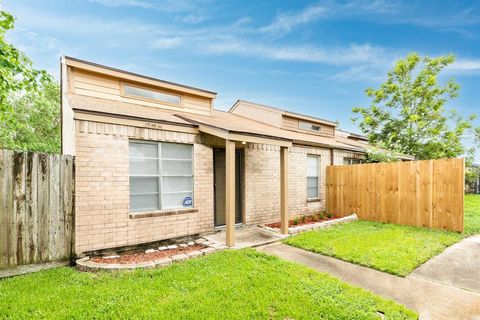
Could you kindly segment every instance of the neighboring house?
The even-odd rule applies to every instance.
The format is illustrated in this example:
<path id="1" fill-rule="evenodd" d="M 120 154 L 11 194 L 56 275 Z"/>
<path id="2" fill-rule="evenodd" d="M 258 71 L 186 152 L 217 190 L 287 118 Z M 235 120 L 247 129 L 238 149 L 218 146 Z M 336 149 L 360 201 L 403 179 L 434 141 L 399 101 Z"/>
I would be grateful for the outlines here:
<path id="1" fill-rule="evenodd" d="M 469 177 L 469 179 L 466 179 L 465 192 L 468 193 L 476 194 L 480 194 L 480 164 L 473 164 L 465 168 L 466 169 L 466 173 Z"/>
<path id="2" fill-rule="evenodd" d="M 227 245 L 234 245 L 234 224 L 255 225 L 283 220 L 284 232 L 287 218 L 317 212 L 325 208 L 326 167 L 330 165 L 361 162 L 368 146 L 364 137 L 337 130 L 337 125 L 333 122 L 250 102 L 238 100 L 228 112 L 216 110 L 212 106 L 217 93 L 139 75 L 64 56 L 61 63 L 62 105 L 62 149 L 64 154 L 74 155 L 76 159 L 75 199 L 76 203 L 75 243 L 77 254 L 103 249 L 133 245 L 198 234 L 213 232 L 218 227 L 227 226 Z"/>

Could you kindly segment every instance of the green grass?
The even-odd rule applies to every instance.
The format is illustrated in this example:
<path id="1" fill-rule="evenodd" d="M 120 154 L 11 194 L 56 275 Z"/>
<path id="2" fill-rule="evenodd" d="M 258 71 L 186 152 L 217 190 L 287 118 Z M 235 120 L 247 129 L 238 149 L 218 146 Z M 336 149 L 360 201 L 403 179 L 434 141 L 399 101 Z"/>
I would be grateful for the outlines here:
<path id="1" fill-rule="evenodd" d="M 0 281 L 0 318 L 17 319 L 172 319 L 378 319 L 377 310 L 384 312 L 386 319 L 416 319 L 417 315 L 404 307 L 361 289 L 350 286 L 326 274 L 319 273 L 309 268 L 247 249 L 236 251 L 227 251 L 177 264 L 167 268 L 147 271 L 109 273 L 80 273 L 71 268 L 59 268 Z"/>
<path id="2" fill-rule="evenodd" d="M 465 195 L 465 216 L 464 224 L 465 222 L 464 235 L 469 236 L 475 234 L 480 234 L 480 195 Z"/>
<path id="3" fill-rule="evenodd" d="M 401 276 L 405 276 L 432 257 L 440 253 L 447 247 L 470 235 L 480 233 L 480 195 L 466 195 L 465 202 L 465 231 L 463 235 L 459 233 L 389 224 L 363 221 L 334 226 L 330 228 L 307 232 L 287 239 L 284 242 L 290 245 L 314 252 L 372 268 L 389 273 Z"/>

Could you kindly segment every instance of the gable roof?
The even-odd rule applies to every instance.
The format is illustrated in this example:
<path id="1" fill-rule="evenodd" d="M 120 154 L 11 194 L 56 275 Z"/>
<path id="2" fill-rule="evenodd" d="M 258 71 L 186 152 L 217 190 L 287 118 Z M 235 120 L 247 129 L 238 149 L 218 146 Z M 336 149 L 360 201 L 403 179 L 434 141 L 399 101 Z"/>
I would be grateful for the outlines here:
<path id="1" fill-rule="evenodd" d="M 300 119 L 315 122 L 321 123 L 336 127 L 338 124 L 335 122 L 328 120 L 299 113 L 294 112 L 267 105 L 257 103 L 245 100 L 238 99 L 235 103 L 228 111 L 230 113 L 234 113 L 235 109 L 241 104 L 246 104 L 250 106 L 263 109 L 267 109 L 271 111 L 275 111 L 283 116 L 286 116 Z"/>
<path id="2" fill-rule="evenodd" d="M 68 66 L 75 67 L 81 69 L 117 78 L 124 79 L 144 84 L 162 87 L 166 89 L 187 93 L 212 99 L 216 97 L 217 93 L 210 91 L 194 87 L 150 77 L 119 69 L 95 63 L 71 57 L 67 56 L 64 56 L 60 59 Z"/>

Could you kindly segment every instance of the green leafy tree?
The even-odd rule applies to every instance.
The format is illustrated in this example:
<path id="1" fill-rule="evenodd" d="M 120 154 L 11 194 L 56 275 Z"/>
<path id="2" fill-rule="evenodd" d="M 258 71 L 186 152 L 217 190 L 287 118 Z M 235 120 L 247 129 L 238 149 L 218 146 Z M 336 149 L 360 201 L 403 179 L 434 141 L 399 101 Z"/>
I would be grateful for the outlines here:
<path id="1" fill-rule="evenodd" d="M 366 95 L 373 100 L 368 108 L 357 107 L 353 109 L 354 115 L 353 122 L 359 125 L 364 134 L 368 136 L 370 143 L 382 146 L 389 150 L 413 156 L 418 159 L 434 159 L 470 155 L 473 151 L 461 142 L 467 131 L 473 128 L 472 122 L 475 118 L 475 114 L 465 118 L 461 116 L 454 110 L 447 111 L 444 106 L 447 101 L 458 96 L 459 86 L 455 81 L 451 80 L 442 85 L 438 81 L 439 74 L 445 67 L 454 62 L 454 55 L 449 55 L 436 58 L 422 57 L 414 53 L 398 61 L 392 70 L 388 72 L 388 80 L 377 89 L 370 88 L 366 90 Z"/>
<path id="2" fill-rule="evenodd" d="M 58 83 L 44 70 L 38 70 L 34 68 L 31 60 L 22 52 L 6 41 L 6 32 L 14 28 L 14 17 L 6 11 L 0 11 L 0 148 L 16 149 L 49 152 L 60 152 L 60 93 Z"/>

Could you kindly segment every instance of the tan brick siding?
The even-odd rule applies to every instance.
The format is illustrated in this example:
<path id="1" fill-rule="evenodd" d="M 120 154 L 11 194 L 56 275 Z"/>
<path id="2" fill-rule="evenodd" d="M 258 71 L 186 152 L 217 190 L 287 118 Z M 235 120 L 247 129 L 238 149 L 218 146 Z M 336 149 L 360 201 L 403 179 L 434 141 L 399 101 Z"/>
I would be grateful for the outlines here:
<path id="1" fill-rule="evenodd" d="M 138 244 L 206 232 L 212 232 L 214 228 L 213 159 L 213 148 L 205 143 L 209 139 L 195 134 L 77 120 L 76 125 L 76 252 L 80 254 L 87 251 Z M 129 215 L 129 190 L 128 145 L 129 139 L 189 143 L 194 145 L 194 206 L 198 212 L 168 216 L 132 219 Z M 250 225 L 280 221 L 280 148 L 276 146 L 250 143 L 244 146 L 239 143 L 236 147 L 244 147 L 244 202 L 245 224 Z M 331 164 L 330 149 L 298 146 L 293 146 L 289 153 L 289 213 L 291 217 L 318 212 L 325 208 L 325 199 L 326 167 Z M 320 195 L 318 201 L 307 201 L 306 173 L 308 153 L 318 155 L 320 159 Z M 343 157 L 360 157 L 361 155 L 335 150 L 335 164 L 343 164 Z"/>
<path id="2" fill-rule="evenodd" d="M 88 251 L 121 246 L 137 244 L 205 232 L 213 230 L 213 153 L 212 148 L 198 143 L 198 136 L 191 134 L 83 121 L 76 121 L 76 254 Z M 194 144 L 194 205 L 198 212 L 171 216 L 135 219 L 129 218 L 128 142 L 129 138 Z"/>

